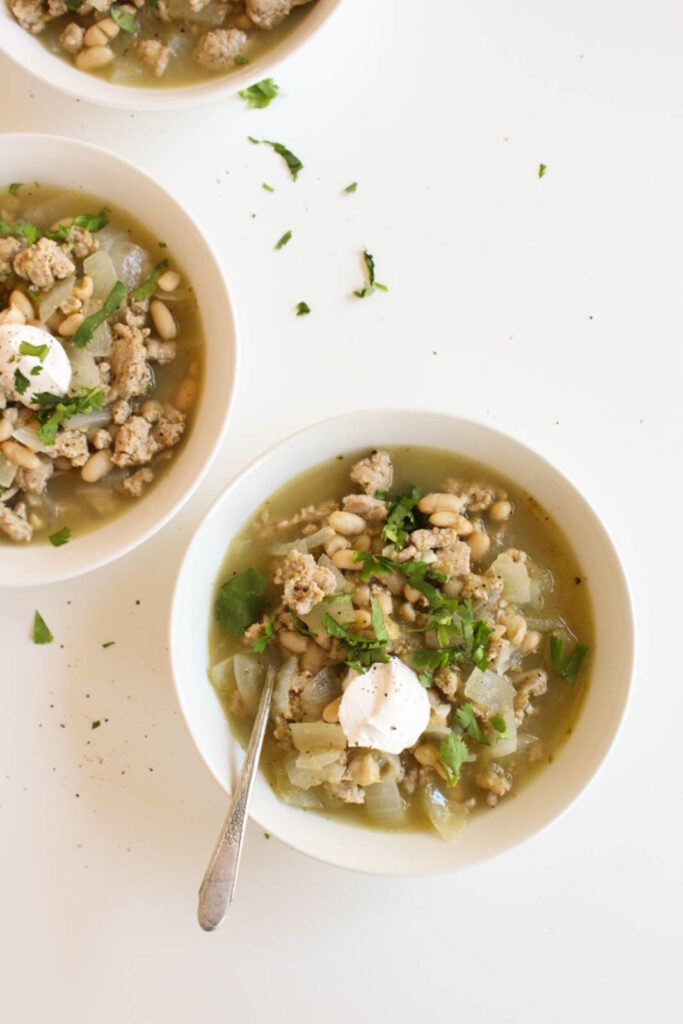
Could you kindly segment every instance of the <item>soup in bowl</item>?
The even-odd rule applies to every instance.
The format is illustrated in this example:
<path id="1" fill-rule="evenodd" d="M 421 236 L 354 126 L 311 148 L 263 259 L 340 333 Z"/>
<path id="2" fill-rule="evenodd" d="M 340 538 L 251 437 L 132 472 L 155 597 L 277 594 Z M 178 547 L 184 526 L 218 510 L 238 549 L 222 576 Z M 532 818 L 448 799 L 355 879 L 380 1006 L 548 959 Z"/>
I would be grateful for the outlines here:
<path id="1" fill-rule="evenodd" d="M 630 605 L 618 561 L 594 513 L 556 470 L 517 443 L 478 425 L 435 414 L 361 413 L 309 428 L 259 460 L 218 501 L 189 548 L 176 591 L 172 636 L 174 663 L 181 701 L 200 749 L 224 786 L 231 789 L 268 663 L 276 667 L 276 685 L 253 811 L 262 826 L 307 852 L 341 865 L 385 873 L 413 873 L 464 866 L 521 841 L 557 815 L 591 778 L 616 728 L 628 688 L 630 672 Z M 627 625 L 622 654 L 605 649 L 604 619 L 618 611 Z M 185 674 L 201 652 L 209 679 Z M 590 571 L 599 550 L 600 578 Z"/>
<path id="2" fill-rule="evenodd" d="M 188 495 L 201 477 L 222 434 L 233 385 L 234 354 L 230 304 L 221 274 L 199 231 L 170 197 L 134 168 L 89 146 L 38 136 L 12 136 L 5 148 L 5 187 L 0 190 L 0 542 L 3 552 L 2 583 L 16 585 L 65 578 L 125 552 L 164 522 Z M 45 180 L 35 180 L 34 168 L 47 165 L 52 168 Z M 215 331 L 213 351 L 205 342 L 205 324 Z M 203 386 L 212 365 L 217 374 L 213 388 Z M 198 287 L 191 267 L 203 266 Z"/>

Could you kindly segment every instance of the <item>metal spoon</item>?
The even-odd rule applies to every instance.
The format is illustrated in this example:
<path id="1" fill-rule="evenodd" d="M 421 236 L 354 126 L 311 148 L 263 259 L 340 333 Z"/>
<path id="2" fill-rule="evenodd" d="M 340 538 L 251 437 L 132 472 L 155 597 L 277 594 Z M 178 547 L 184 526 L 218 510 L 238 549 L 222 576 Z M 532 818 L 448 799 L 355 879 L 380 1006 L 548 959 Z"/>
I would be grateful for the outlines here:
<path id="1" fill-rule="evenodd" d="M 231 802 L 229 810 L 199 890 L 198 921 L 204 931 L 213 931 L 221 924 L 233 899 L 247 819 L 247 814 L 270 708 L 275 676 L 274 667 L 268 666 L 266 677 L 244 762 Z"/>

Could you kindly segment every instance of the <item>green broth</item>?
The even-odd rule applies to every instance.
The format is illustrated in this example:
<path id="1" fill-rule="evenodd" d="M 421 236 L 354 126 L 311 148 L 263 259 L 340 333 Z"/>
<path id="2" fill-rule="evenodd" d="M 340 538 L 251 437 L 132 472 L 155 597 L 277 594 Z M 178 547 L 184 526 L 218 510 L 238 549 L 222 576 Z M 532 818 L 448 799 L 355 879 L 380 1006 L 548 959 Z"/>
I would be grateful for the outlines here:
<path id="1" fill-rule="evenodd" d="M 482 573 L 500 550 L 514 547 L 527 551 L 531 559 L 552 572 L 554 587 L 545 598 L 542 610 L 529 615 L 544 619 L 560 616 L 591 652 L 594 648 L 593 626 L 588 584 L 569 543 L 548 513 L 528 494 L 505 476 L 469 459 L 442 450 L 416 447 L 387 448 L 395 468 L 391 496 L 407 492 L 415 484 L 425 493 L 440 490 L 446 478 L 455 476 L 466 481 L 488 481 L 504 487 L 514 505 L 514 514 L 508 523 L 486 525 L 492 540 L 491 551 L 476 568 Z M 533 701 L 538 711 L 520 725 L 520 735 L 538 737 L 536 741 L 499 760 L 505 770 L 513 773 L 514 783 L 509 799 L 522 789 L 542 767 L 548 765 L 570 733 L 580 709 L 590 676 L 590 652 L 574 685 L 559 676 L 550 666 L 550 639 L 546 634 L 538 650 L 524 659 L 524 670 L 541 667 L 549 670 L 548 693 Z M 226 579 L 253 566 L 268 580 L 271 576 L 272 556 L 268 552 L 269 541 L 256 538 L 252 529 L 263 508 L 274 514 L 291 514 L 301 507 L 349 494 L 349 469 L 366 452 L 352 452 L 308 470 L 274 493 L 233 539 L 218 576 L 216 591 Z M 226 635 L 213 620 L 208 634 L 211 666 L 244 649 L 241 639 Z M 269 781 L 276 786 L 284 770 L 282 748 L 272 737 L 272 724 L 266 736 L 261 766 Z M 336 805 L 334 800 L 326 800 L 327 807 L 319 812 L 357 826 L 375 827 L 362 805 Z M 231 690 L 219 694 L 226 715 L 239 742 L 245 747 L 251 728 L 251 720 L 237 717 L 230 712 Z M 406 831 L 431 829 L 417 794 L 407 797 Z M 472 784 L 473 767 L 465 764 L 461 774 L 460 795 L 464 799 L 476 792 Z M 479 799 L 473 813 L 484 813 L 490 809 Z M 296 527 L 284 534 L 283 539 L 292 539 L 298 535 Z"/>

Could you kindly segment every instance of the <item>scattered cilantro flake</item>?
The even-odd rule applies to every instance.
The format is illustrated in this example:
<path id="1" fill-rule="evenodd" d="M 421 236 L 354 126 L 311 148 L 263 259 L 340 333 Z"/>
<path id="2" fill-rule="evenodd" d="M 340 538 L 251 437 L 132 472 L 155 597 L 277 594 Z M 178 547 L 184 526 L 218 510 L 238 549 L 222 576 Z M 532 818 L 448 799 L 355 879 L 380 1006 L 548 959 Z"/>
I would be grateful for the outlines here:
<path id="1" fill-rule="evenodd" d="M 85 0 L 65 0 L 66 5 L 69 10 L 76 11 L 82 4 Z"/>
<path id="2" fill-rule="evenodd" d="M 164 271 L 169 266 L 169 261 L 166 257 L 156 264 L 150 277 L 131 293 L 131 295 L 134 301 L 143 301 L 152 297 L 156 291 L 159 279 Z"/>
<path id="3" fill-rule="evenodd" d="M 346 627 L 354 623 L 345 625 L 338 623 L 327 612 L 323 612 L 322 623 L 324 628 L 328 634 L 340 640 L 348 649 L 348 656 L 345 663 L 359 672 L 376 662 L 388 662 L 389 658 L 385 650 L 388 638 L 381 609 L 377 604 L 377 613 L 373 607 L 373 628 L 375 632 L 375 639 L 362 636 Z"/>
<path id="4" fill-rule="evenodd" d="M 16 196 L 18 193 L 19 189 L 23 183 L 16 182 L 10 184 L 8 190 L 11 195 Z"/>
<path id="5" fill-rule="evenodd" d="M 116 641 L 107 641 L 109 642 L 105 642 L 100 646 L 105 649 L 110 647 L 111 646 L 115 645 Z"/>
<path id="6" fill-rule="evenodd" d="M 571 684 L 575 683 L 580 668 L 584 657 L 588 650 L 587 646 L 579 643 L 577 643 L 571 655 L 565 661 L 563 651 L 563 639 L 555 635 L 551 635 L 551 660 L 553 665 L 563 678 L 566 678 Z"/>
<path id="7" fill-rule="evenodd" d="M 239 92 L 240 97 L 246 100 L 249 108 L 263 108 L 269 105 L 272 100 L 278 95 L 279 88 L 272 78 L 266 78 Z"/>
<path id="8" fill-rule="evenodd" d="M 378 641 L 385 643 L 389 643 L 389 635 L 385 625 L 384 616 L 378 601 L 375 597 L 371 597 L 371 621 L 375 635 Z"/>
<path id="9" fill-rule="evenodd" d="M 282 249 L 290 240 L 292 237 L 292 231 L 288 230 L 282 235 L 276 244 L 274 248 L 278 250 Z"/>
<path id="10" fill-rule="evenodd" d="M 54 638 L 43 618 L 36 609 L 34 615 L 33 632 L 32 637 L 34 644 L 42 645 L 51 643 Z"/>
<path id="11" fill-rule="evenodd" d="M 252 136 L 247 136 L 248 140 L 249 141 L 253 144 L 256 145 L 260 144 L 260 140 Z"/>
<path id="12" fill-rule="evenodd" d="M 66 526 L 49 536 L 50 543 L 55 547 L 59 547 L 64 545 L 69 541 L 71 534 L 70 528 Z"/>
<path id="13" fill-rule="evenodd" d="M 466 703 L 455 710 L 455 717 L 458 724 L 473 740 L 489 746 L 489 742 L 484 734 L 474 712 L 473 703 Z"/>
<path id="14" fill-rule="evenodd" d="M 246 57 L 241 54 L 237 54 L 234 59 L 234 64 L 237 66 L 244 66 L 250 63 Z"/>
<path id="15" fill-rule="evenodd" d="M 449 736 L 441 742 L 440 747 L 441 762 L 447 771 L 448 777 L 448 785 L 452 787 L 456 786 L 459 780 L 460 768 L 468 756 L 469 752 L 467 745 L 460 735 L 452 731 Z"/>
<path id="16" fill-rule="evenodd" d="M 264 832 L 264 838 L 266 839 L 270 839 L 270 834 L 266 832 Z"/>
<path id="17" fill-rule="evenodd" d="M 387 518 L 381 532 L 382 539 L 393 544 L 400 549 L 403 545 L 409 531 L 416 527 L 416 519 L 414 509 L 423 494 L 417 487 L 413 487 L 409 495 L 405 495 L 390 503 Z"/>
<path id="18" fill-rule="evenodd" d="M 490 723 L 499 735 L 500 739 L 508 739 L 508 731 L 506 722 L 502 715 L 496 715 L 489 719 Z"/>
<path id="19" fill-rule="evenodd" d="M 29 246 L 35 243 L 39 236 L 39 230 L 34 223 L 21 219 L 16 226 L 18 233 L 22 234 L 26 240 Z"/>
<path id="20" fill-rule="evenodd" d="M 263 184 L 262 182 L 262 188 L 267 191 L 272 193 L 276 190 L 273 187 L 264 182 Z"/>
<path id="21" fill-rule="evenodd" d="M 547 165 L 540 163 L 538 171 L 538 179 L 542 178 L 545 174 L 547 169 Z"/>
<path id="22" fill-rule="evenodd" d="M 109 8 L 109 15 L 122 30 L 131 34 L 136 34 L 140 27 L 134 15 L 115 6 Z"/>
<path id="23" fill-rule="evenodd" d="M 359 551 L 354 551 L 353 556 L 353 562 L 362 563 L 362 568 L 360 574 L 360 580 L 365 581 L 373 575 L 387 575 L 393 572 L 396 564 L 390 559 L 382 556 L 376 556 L 369 552 Z"/>
<path id="24" fill-rule="evenodd" d="M 36 290 L 29 288 L 28 290 L 27 288 L 28 294 L 34 301 L 38 301 L 40 299 L 40 295 L 39 294 Z"/>
<path id="25" fill-rule="evenodd" d="M 364 249 L 362 254 L 366 270 L 368 277 L 368 281 L 362 289 L 354 290 L 353 295 L 360 298 L 364 298 L 373 293 L 376 289 L 380 289 L 384 291 L 388 290 L 387 286 L 376 281 L 375 274 L 375 267 L 374 258 L 368 250 Z"/>
<path id="26" fill-rule="evenodd" d="M 296 313 L 297 316 L 301 316 L 305 315 L 310 314 L 311 310 L 307 303 L 304 301 L 300 301 L 296 307 L 297 312 Z"/>
<path id="27" fill-rule="evenodd" d="M 14 372 L 14 386 L 18 395 L 22 396 L 26 391 L 30 382 L 28 378 L 24 376 L 17 367 Z"/>
<path id="28" fill-rule="evenodd" d="M 91 729 L 96 729 L 100 727 L 101 725 L 101 721 L 99 720 L 93 720 L 91 724 Z"/>
<path id="29" fill-rule="evenodd" d="M 37 433 L 40 440 L 48 447 L 53 446 L 58 427 L 65 418 L 80 413 L 88 414 L 102 408 L 104 397 L 101 388 L 86 389 L 81 385 L 77 385 L 77 394 L 62 401 L 59 397 L 47 392 L 33 393 L 32 398 L 40 407 L 36 415 L 41 424 Z"/>
<path id="30" fill-rule="evenodd" d="M 303 169 L 303 165 L 299 158 L 288 149 L 281 143 L 265 139 L 260 140 L 248 135 L 248 140 L 254 144 L 258 144 L 262 143 L 271 146 L 285 161 L 292 177 L 296 181 L 299 173 Z"/>
<path id="31" fill-rule="evenodd" d="M 358 186 L 358 182 L 353 182 L 344 188 L 344 193 L 352 193 L 356 192 Z"/>
<path id="32" fill-rule="evenodd" d="M 326 595 L 323 599 L 323 603 L 345 603 L 351 601 L 351 593 L 342 593 L 340 594 L 336 594 Z"/>
<path id="33" fill-rule="evenodd" d="M 259 618 L 266 604 L 265 591 L 265 581 L 259 573 L 251 568 L 233 577 L 221 586 L 215 604 L 215 615 L 222 629 L 233 635 L 240 635 Z"/>
<path id="34" fill-rule="evenodd" d="M 316 639 L 317 635 L 305 621 L 290 607 L 288 609 L 293 621 L 293 624 L 296 631 L 312 639 Z"/>
<path id="35" fill-rule="evenodd" d="M 101 309 L 87 317 L 79 327 L 71 339 L 71 343 L 77 348 L 83 348 L 87 346 L 97 328 L 106 321 L 109 316 L 116 311 L 127 294 L 126 286 L 121 281 L 117 281 L 111 290 Z"/>
<path id="36" fill-rule="evenodd" d="M 33 345 L 27 341 L 22 341 L 19 346 L 18 350 L 20 355 L 33 356 L 43 361 L 50 350 L 50 345 L 46 343 L 42 345 Z"/>
<path id="37" fill-rule="evenodd" d="M 42 365 L 38 364 L 31 371 L 31 376 L 37 376 L 42 372 L 44 368 Z"/>
<path id="38" fill-rule="evenodd" d="M 275 616 L 271 615 L 266 623 L 264 632 L 252 645 L 254 651 L 258 654 L 262 654 L 265 650 L 270 640 L 274 635 L 274 630 Z"/>
<path id="39" fill-rule="evenodd" d="M 158 247 L 162 248 L 166 248 L 168 247 L 166 242 L 162 241 L 158 241 Z"/>

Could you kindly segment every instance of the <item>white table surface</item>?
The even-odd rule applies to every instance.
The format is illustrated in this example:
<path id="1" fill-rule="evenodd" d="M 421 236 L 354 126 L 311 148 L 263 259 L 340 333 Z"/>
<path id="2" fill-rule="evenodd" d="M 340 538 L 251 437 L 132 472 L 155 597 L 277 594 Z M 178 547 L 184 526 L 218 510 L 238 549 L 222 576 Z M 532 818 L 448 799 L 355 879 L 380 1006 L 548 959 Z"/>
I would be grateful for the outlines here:
<path id="1" fill-rule="evenodd" d="M 15 1024 L 262 1022 L 465 1020 L 473 1023 L 680 1020 L 681 778 L 680 578 L 681 574 L 681 204 L 683 71 L 679 4 L 549 3 L 347 0 L 321 36 L 277 75 L 283 93 L 267 110 L 249 112 L 239 98 L 176 114 L 140 115 L 98 109 L 54 93 L 5 63 L 0 66 L 0 129 L 52 131 L 101 143 L 160 176 L 207 229 L 229 272 L 241 319 L 242 373 L 229 436 L 208 478 L 188 507 L 149 544 L 103 571 L 60 585 L 1 593 L 0 756 L 2 1018 Z M 184 547 L 207 505 L 241 466 L 285 433 L 329 414 L 380 403 L 453 410 L 509 431 L 553 460 L 586 492 L 614 535 L 633 587 L 640 649 L 632 699 L 617 745 L 587 795 L 545 834 L 498 860 L 453 876 L 403 881 L 357 876 L 308 860 L 250 825 L 236 905 L 221 932 L 205 936 L 195 924 L 196 891 L 227 802 L 193 748 L 173 695 L 166 640 L 170 590 Z M 348 295 L 362 280 L 358 253 L 365 243 L 390 291 L 359 302 Z M 274 153 L 246 142 L 254 133 L 286 142 L 306 164 L 295 185 Z M 51 647 L 34 647 L 28 637 L 34 608 L 40 608 L 57 639 Z M 272 245 L 287 228 L 295 237 L 280 253 Z M 313 314 L 297 320 L 291 307 L 308 300 Z M 340 194 L 355 179 L 357 194 Z"/>

